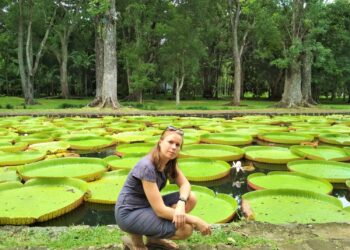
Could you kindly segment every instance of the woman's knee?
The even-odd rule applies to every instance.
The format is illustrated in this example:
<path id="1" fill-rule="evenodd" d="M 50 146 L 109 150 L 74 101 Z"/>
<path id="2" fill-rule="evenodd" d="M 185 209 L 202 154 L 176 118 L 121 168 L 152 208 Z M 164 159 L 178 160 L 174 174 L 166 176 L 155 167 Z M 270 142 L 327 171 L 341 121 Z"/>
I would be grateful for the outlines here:
<path id="1" fill-rule="evenodd" d="M 187 202 L 186 203 L 186 208 L 185 208 L 187 213 L 191 211 L 195 206 L 197 202 L 197 199 L 194 193 L 191 191 Z"/>

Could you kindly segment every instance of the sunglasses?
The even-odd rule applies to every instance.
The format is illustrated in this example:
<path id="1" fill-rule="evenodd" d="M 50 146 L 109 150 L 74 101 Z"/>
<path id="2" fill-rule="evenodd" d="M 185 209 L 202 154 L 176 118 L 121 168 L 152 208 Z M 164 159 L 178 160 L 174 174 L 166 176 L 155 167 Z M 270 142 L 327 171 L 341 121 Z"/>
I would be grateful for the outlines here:
<path id="1" fill-rule="evenodd" d="M 163 134 L 165 131 L 173 131 L 177 133 L 182 136 L 184 135 L 184 134 L 183 130 L 177 128 L 173 126 L 169 126 L 164 130 Z"/>

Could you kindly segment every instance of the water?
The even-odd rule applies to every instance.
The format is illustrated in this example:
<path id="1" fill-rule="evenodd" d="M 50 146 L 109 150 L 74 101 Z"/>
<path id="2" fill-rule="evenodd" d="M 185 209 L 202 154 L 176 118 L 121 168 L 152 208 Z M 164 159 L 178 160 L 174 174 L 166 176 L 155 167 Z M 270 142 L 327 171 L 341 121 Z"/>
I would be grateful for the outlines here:
<path id="1" fill-rule="evenodd" d="M 35 224 L 32 226 L 58 226 L 81 225 L 90 225 L 90 226 L 115 224 L 114 211 L 114 205 L 97 204 L 85 202 L 83 204 L 71 212 L 50 221 Z M 217 193 L 224 193 L 233 196 L 240 205 L 242 195 L 250 191 L 252 191 L 247 184 L 247 176 L 252 173 L 257 172 L 267 173 L 272 170 L 287 170 L 285 165 L 275 165 L 273 169 L 267 169 L 267 166 L 271 167 L 271 164 L 256 164 L 255 170 L 250 172 L 247 171 L 236 173 L 233 169 L 228 176 L 218 180 L 206 182 L 190 182 L 194 185 L 198 185 L 207 187 Z M 350 195 L 345 184 L 335 184 L 332 195 L 338 198 L 342 203 L 344 207 L 350 206 Z M 111 147 L 99 152 L 82 152 L 84 151 L 77 152 L 83 157 L 94 157 L 103 158 L 115 153 L 115 147 Z M 242 214 L 240 210 L 238 210 L 234 219 L 237 220 Z M 249 163 L 242 161 L 243 165 L 247 165 Z"/>

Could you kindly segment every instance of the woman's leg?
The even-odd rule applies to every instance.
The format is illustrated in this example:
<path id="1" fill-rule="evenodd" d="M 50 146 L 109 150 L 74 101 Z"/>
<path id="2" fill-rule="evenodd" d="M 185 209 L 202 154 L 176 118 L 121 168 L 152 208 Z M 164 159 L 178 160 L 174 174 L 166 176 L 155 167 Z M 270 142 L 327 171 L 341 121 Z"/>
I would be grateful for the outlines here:
<path id="1" fill-rule="evenodd" d="M 131 250 L 146 250 L 148 249 L 145 245 L 143 241 L 143 239 L 142 235 L 130 234 L 128 235 L 130 236 L 123 236 L 122 238 L 123 244 L 129 248 Z"/>

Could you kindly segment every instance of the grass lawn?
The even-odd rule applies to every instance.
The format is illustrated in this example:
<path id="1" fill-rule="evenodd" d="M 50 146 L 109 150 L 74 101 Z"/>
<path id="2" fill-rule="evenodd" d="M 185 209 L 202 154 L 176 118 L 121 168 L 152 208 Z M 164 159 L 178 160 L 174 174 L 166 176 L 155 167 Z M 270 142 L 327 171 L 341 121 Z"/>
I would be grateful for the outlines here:
<path id="1" fill-rule="evenodd" d="M 241 106 L 228 106 L 229 99 L 223 100 L 192 100 L 190 101 L 186 100 L 182 101 L 177 107 L 174 100 L 149 100 L 145 100 L 143 104 L 140 104 L 136 102 L 125 102 L 121 101 L 122 106 L 121 111 L 150 110 L 160 110 L 158 111 L 172 110 L 250 110 L 283 111 L 284 109 L 273 107 L 276 102 L 267 100 L 257 100 L 249 99 L 241 101 Z M 39 98 L 35 100 L 39 103 L 37 105 L 25 106 L 23 98 L 17 97 L 0 97 L 0 112 L 5 111 L 30 109 L 31 110 L 63 110 L 67 109 L 72 110 L 77 110 L 86 112 L 99 110 L 99 108 L 93 108 L 87 107 L 88 104 L 93 98 L 75 99 L 55 99 Z M 311 108 L 301 108 L 301 110 L 317 111 L 318 110 L 349 110 L 350 105 L 338 100 L 336 102 L 321 104 Z"/>

